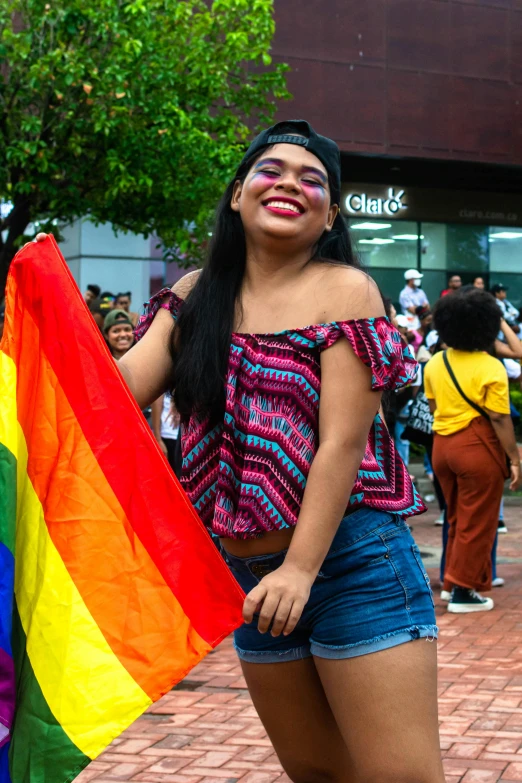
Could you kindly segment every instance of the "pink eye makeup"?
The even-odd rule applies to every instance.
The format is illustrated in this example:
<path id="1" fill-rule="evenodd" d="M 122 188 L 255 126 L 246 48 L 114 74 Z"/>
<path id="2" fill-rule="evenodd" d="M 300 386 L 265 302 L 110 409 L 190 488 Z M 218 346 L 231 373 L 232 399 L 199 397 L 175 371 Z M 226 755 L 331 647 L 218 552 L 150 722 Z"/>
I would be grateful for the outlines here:
<path id="1" fill-rule="evenodd" d="M 320 183 L 313 182 L 313 184 L 322 184 L 322 186 L 326 186 L 328 180 L 326 176 L 319 170 L 315 168 L 311 167 L 303 167 L 303 173 L 311 173 L 315 175 L 320 181 Z M 306 182 L 312 182 L 310 179 Z"/>
<path id="2" fill-rule="evenodd" d="M 274 180 L 281 176 L 280 172 L 269 167 L 278 166 L 280 161 L 275 161 L 268 159 L 264 159 L 255 165 L 254 168 L 255 172 L 252 178 L 260 179 Z"/>
<path id="3" fill-rule="evenodd" d="M 279 173 L 272 171 L 262 170 L 255 173 L 252 178 L 260 179 L 266 179 L 272 181 L 280 177 Z"/>

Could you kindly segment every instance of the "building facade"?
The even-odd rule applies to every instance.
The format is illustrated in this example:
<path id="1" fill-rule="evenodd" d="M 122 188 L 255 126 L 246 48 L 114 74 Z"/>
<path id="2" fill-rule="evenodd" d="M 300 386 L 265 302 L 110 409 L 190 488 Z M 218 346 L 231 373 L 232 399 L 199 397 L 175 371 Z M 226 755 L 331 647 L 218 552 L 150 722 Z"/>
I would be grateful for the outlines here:
<path id="1" fill-rule="evenodd" d="M 352 229 L 352 239 L 362 259 L 385 293 L 396 299 L 403 282 L 403 270 L 413 267 L 421 269 L 430 301 L 435 301 L 452 273 L 460 273 L 465 283 L 482 274 L 488 283 L 501 282 L 510 287 L 509 299 L 522 303 L 522 21 L 522 0 L 327 0 L 306 0 L 276 0 L 275 57 L 291 66 L 287 81 L 294 100 L 280 107 L 279 119 L 305 117 L 322 133 L 335 139 L 342 152 L 343 182 L 342 210 Z"/>
<path id="2" fill-rule="evenodd" d="M 278 119 L 306 117 L 318 131 L 335 139 L 342 152 L 343 195 L 341 208 L 351 228 L 354 245 L 385 294 L 396 300 L 403 283 L 404 269 L 419 267 L 430 301 L 435 301 L 451 274 L 458 271 L 466 283 L 481 274 L 489 285 L 499 281 L 509 286 L 509 299 L 522 305 L 522 7 L 522 0 L 326 0 L 275 0 L 276 32 L 273 49 L 274 58 L 289 64 L 288 85 L 294 99 L 279 106 Z M 163 284 L 172 284 L 182 273 L 176 266 L 163 264 L 157 241 L 124 235 L 116 237 L 109 226 L 94 227 L 82 221 L 68 231 L 64 252 L 82 289 L 89 283 L 98 283 L 104 290 L 132 290 L 134 308 Z"/>

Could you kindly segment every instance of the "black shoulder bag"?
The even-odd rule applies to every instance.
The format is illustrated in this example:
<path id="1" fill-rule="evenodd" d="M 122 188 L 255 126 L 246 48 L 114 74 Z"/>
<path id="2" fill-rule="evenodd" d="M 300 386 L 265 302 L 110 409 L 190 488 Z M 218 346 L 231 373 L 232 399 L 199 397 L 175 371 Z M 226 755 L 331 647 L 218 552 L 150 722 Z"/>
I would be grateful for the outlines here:
<path id="1" fill-rule="evenodd" d="M 446 368 L 455 387 L 463 399 L 486 420 L 491 421 L 490 417 L 486 410 L 474 402 L 469 399 L 460 386 L 455 375 L 447 357 L 447 351 L 443 351 L 443 358 Z M 506 452 L 505 454 L 508 474 L 510 474 L 511 465 L 511 461 Z"/>
<path id="2" fill-rule="evenodd" d="M 422 383 L 418 390 L 417 396 L 413 400 L 405 428 L 401 436 L 401 440 L 406 440 L 425 447 L 431 448 L 433 441 L 432 427 L 433 425 L 433 416 L 430 411 L 429 402 L 425 394 L 424 387 L 424 366 L 420 365 L 419 371 L 422 372 Z"/>

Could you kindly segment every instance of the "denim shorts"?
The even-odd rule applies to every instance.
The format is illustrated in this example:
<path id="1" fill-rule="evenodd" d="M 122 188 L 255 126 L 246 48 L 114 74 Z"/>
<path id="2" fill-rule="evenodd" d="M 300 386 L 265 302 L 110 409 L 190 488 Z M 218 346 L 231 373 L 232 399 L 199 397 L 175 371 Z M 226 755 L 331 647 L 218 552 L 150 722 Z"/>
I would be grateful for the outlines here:
<path id="1" fill-rule="evenodd" d="M 343 518 L 320 571 L 312 587 L 310 597 L 296 628 L 287 636 L 272 637 L 270 633 L 261 634 L 257 629 L 258 615 L 251 623 L 242 625 L 234 634 L 235 647 L 241 660 L 252 663 L 270 663 L 296 660 L 312 656 L 333 659 L 351 658 L 386 649 L 420 638 L 435 640 L 438 635 L 429 578 L 424 568 L 419 551 L 404 520 L 400 517 L 371 509 L 361 509 Z M 247 593 L 255 587 L 263 577 L 282 565 L 287 550 L 272 554 L 243 558 L 233 556 L 221 548 L 223 556 L 242 589 Z"/>

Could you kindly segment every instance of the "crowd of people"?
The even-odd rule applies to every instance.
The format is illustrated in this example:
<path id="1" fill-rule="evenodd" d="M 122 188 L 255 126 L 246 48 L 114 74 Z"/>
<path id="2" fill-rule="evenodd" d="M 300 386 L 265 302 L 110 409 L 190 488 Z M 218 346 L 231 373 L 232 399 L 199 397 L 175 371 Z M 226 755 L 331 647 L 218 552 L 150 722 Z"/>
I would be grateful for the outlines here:
<path id="1" fill-rule="evenodd" d="M 399 296 L 401 314 L 389 305 L 390 315 L 406 343 L 412 348 L 420 365 L 420 371 L 414 384 L 398 392 L 388 407 L 388 422 L 393 431 L 397 449 L 407 465 L 410 458 L 410 440 L 425 448 L 424 464 L 426 473 L 433 482 L 441 513 L 435 524 L 443 526 L 443 553 L 441 567 L 442 599 L 448 602 L 449 611 L 459 613 L 492 609 L 495 603 L 478 592 L 504 585 L 504 580 L 496 574 L 496 549 L 498 533 L 506 533 L 503 510 L 503 482 L 509 477 L 511 489 L 518 487 L 520 461 L 513 426 L 520 416 L 509 400 L 509 380 L 521 381 L 522 342 L 520 338 L 519 310 L 507 300 L 507 287 L 495 283 L 487 293 L 483 277 L 477 275 L 470 285 L 463 285 L 460 275 L 452 275 L 433 310 L 422 287 L 422 273 L 411 268 L 405 272 L 405 285 Z"/>

